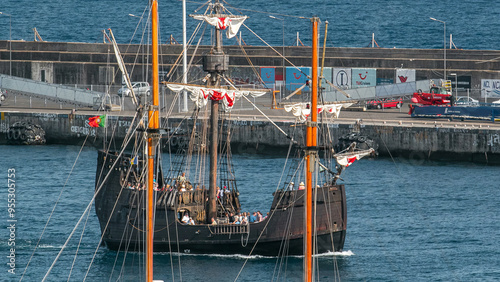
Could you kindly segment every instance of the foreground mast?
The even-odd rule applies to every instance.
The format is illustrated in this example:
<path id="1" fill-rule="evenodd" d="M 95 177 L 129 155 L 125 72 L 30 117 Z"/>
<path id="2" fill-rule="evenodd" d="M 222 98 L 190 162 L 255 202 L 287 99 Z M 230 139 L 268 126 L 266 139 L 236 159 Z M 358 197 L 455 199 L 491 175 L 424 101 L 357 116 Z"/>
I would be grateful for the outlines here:
<path id="1" fill-rule="evenodd" d="M 311 120 L 307 125 L 307 130 L 306 167 L 306 198 L 305 205 L 306 210 L 305 225 L 305 238 L 304 242 L 305 246 L 304 257 L 304 281 L 312 281 L 312 273 L 313 237 L 312 230 L 313 224 L 312 207 L 313 203 L 312 198 L 312 189 L 313 181 L 312 174 L 316 165 L 317 156 L 317 116 L 318 76 L 318 28 L 319 18 L 315 17 L 311 19 L 313 25 L 312 48 L 312 61 L 311 106 Z"/>
<path id="2" fill-rule="evenodd" d="M 154 200 L 153 181 L 155 177 L 154 172 L 154 164 L 156 148 L 159 138 L 159 85 L 158 52 L 158 4 L 156 0 L 151 0 L 152 26 L 152 88 L 153 86 L 152 104 L 149 108 L 148 117 L 149 126 L 147 132 L 147 166 L 148 170 L 147 185 L 147 216 L 146 261 L 146 281 L 153 281 L 153 233 L 154 235 L 153 208 Z"/>

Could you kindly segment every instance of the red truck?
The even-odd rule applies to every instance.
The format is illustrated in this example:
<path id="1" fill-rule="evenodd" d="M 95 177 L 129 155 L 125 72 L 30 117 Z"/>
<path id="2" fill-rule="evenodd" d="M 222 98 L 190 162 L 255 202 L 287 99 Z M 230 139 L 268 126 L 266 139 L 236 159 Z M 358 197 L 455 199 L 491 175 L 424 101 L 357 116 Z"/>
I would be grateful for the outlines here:
<path id="1" fill-rule="evenodd" d="M 411 100 L 413 104 L 414 103 L 422 105 L 444 105 L 450 103 L 451 93 L 445 87 L 431 86 L 429 93 L 423 92 L 419 89 L 417 92 L 413 93 L 413 96 Z"/>

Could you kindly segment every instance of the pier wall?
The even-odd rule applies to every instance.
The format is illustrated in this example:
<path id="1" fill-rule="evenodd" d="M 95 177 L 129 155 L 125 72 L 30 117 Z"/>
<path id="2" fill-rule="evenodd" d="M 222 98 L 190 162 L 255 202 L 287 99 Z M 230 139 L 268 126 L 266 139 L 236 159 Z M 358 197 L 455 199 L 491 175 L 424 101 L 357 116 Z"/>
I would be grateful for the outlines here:
<path id="1" fill-rule="evenodd" d="M 500 130 L 484 127 L 466 128 L 446 127 L 439 123 L 416 126 L 410 123 L 394 124 L 333 123 L 327 125 L 334 142 L 341 136 L 353 131 L 357 131 L 372 138 L 378 142 L 380 155 L 393 157 L 400 156 L 416 161 L 423 161 L 427 159 L 446 160 L 459 160 L 493 164 L 500 164 Z M 41 126 L 46 131 L 47 144 L 59 144 L 80 145 L 84 143 L 89 146 L 102 147 L 103 139 L 111 140 L 113 137 L 120 145 L 132 121 L 132 117 L 116 116 L 108 116 L 107 128 L 92 128 L 88 126 L 88 119 L 90 115 L 79 114 L 25 113 L 16 113 L 2 112 L 0 122 L 0 144 L 6 144 L 6 133 L 10 125 L 18 121 L 30 122 Z M 269 154 L 280 151 L 285 151 L 289 148 L 290 140 L 274 126 L 266 121 L 238 119 L 227 121 L 226 126 L 231 126 L 231 136 L 233 153 L 264 153 Z M 275 123 L 300 143 L 305 137 L 299 133 L 302 125 L 297 125 L 292 122 L 281 121 Z M 170 119 L 168 123 L 170 128 L 189 126 L 190 120 Z M 319 130 L 327 130 L 326 126 L 321 125 Z M 185 142 L 184 139 L 177 142 Z"/>
<path id="2" fill-rule="evenodd" d="M 121 76 L 110 44 L 92 43 L 13 41 L 11 50 L 8 41 L 0 41 L 0 73 L 9 74 L 12 62 L 12 75 L 37 80 L 43 79 L 49 83 L 73 85 L 90 85 L 121 84 Z M 377 78 L 395 79 L 395 68 L 416 69 L 416 80 L 442 78 L 444 63 L 443 49 L 360 48 L 328 47 L 325 54 L 325 66 L 344 68 L 377 68 Z M 500 51 L 492 50 L 468 50 L 452 49 L 446 51 L 446 67 L 448 74 L 455 73 L 459 76 L 470 76 L 472 89 L 480 88 L 481 79 L 500 79 Z M 224 52 L 230 56 L 228 75 L 236 82 L 252 84 L 259 81 L 252 68 L 275 66 L 277 74 L 282 72 L 283 59 L 270 48 L 262 46 L 244 46 L 244 53 L 239 46 L 224 46 Z M 123 45 L 119 47 L 125 63 L 133 72 L 131 76 L 132 81 L 141 81 L 145 76 L 142 65 L 149 69 L 148 62 L 152 61 L 148 54 L 141 54 L 141 45 Z M 160 69 L 164 75 L 171 70 L 182 51 L 182 45 L 160 45 Z M 284 51 L 287 58 L 296 66 L 311 66 L 311 48 L 306 46 L 286 46 Z M 210 46 L 200 46 L 193 60 L 196 69 L 188 80 L 203 75 L 200 65 L 202 54 L 210 50 Z M 178 78 L 183 70 L 178 69 L 170 74 L 170 78 Z M 188 52 L 194 52 L 192 47 Z M 291 66 L 286 61 L 285 66 Z M 193 53 L 187 53 L 191 57 Z"/>

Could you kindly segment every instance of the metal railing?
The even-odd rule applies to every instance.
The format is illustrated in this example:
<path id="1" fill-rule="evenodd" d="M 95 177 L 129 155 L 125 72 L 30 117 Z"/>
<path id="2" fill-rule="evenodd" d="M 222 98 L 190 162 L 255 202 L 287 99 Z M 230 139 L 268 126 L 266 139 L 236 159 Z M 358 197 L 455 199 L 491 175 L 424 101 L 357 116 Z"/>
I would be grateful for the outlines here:
<path id="1" fill-rule="evenodd" d="M 5 75 L 0 75 L 0 88 L 42 98 L 53 100 L 59 102 L 64 102 L 87 106 L 91 106 L 94 104 L 95 98 L 100 98 L 104 96 L 104 93 L 82 89 L 47 83 L 39 81 L 11 76 Z"/>

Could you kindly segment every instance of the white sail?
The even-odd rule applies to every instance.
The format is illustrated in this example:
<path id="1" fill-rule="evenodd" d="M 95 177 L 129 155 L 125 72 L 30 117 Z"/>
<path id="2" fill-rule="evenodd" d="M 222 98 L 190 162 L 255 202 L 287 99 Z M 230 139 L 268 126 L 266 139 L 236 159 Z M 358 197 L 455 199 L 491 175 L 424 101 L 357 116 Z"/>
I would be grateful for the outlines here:
<path id="1" fill-rule="evenodd" d="M 210 88 L 190 85 L 180 84 L 175 84 L 167 83 L 166 86 L 171 90 L 177 93 L 181 91 L 185 90 L 190 93 L 190 99 L 195 103 L 198 108 L 202 108 L 208 103 L 208 99 L 215 100 L 222 100 L 224 107 L 226 111 L 230 110 L 233 106 L 235 101 L 243 96 L 259 97 L 267 93 L 266 91 L 262 91 L 258 90 L 257 91 L 247 90 L 232 90 L 220 88 Z"/>
<path id="2" fill-rule="evenodd" d="M 308 116 L 310 115 L 311 111 L 309 107 L 309 103 L 296 103 L 298 104 L 285 105 L 284 107 L 285 111 L 290 112 L 299 119 L 300 122 L 305 122 Z M 342 107 L 346 108 L 352 105 L 352 103 L 344 103 L 340 104 L 332 104 L 318 105 L 318 114 L 325 111 L 333 115 L 334 118 L 338 118 Z"/>
<path id="3" fill-rule="evenodd" d="M 347 167 L 353 163 L 353 162 L 373 153 L 375 151 L 372 149 L 368 149 L 370 150 L 365 150 L 357 152 L 350 152 L 335 154 L 334 156 L 336 159 L 338 164 L 342 166 Z"/>
<path id="4" fill-rule="evenodd" d="M 247 18 L 247 16 L 238 16 L 218 17 L 214 15 L 192 15 L 193 18 L 199 20 L 203 20 L 211 25 L 216 27 L 218 29 L 222 30 L 226 30 L 226 34 L 227 38 L 232 38 L 238 33 L 239 29 L 243 23 Z"/>

